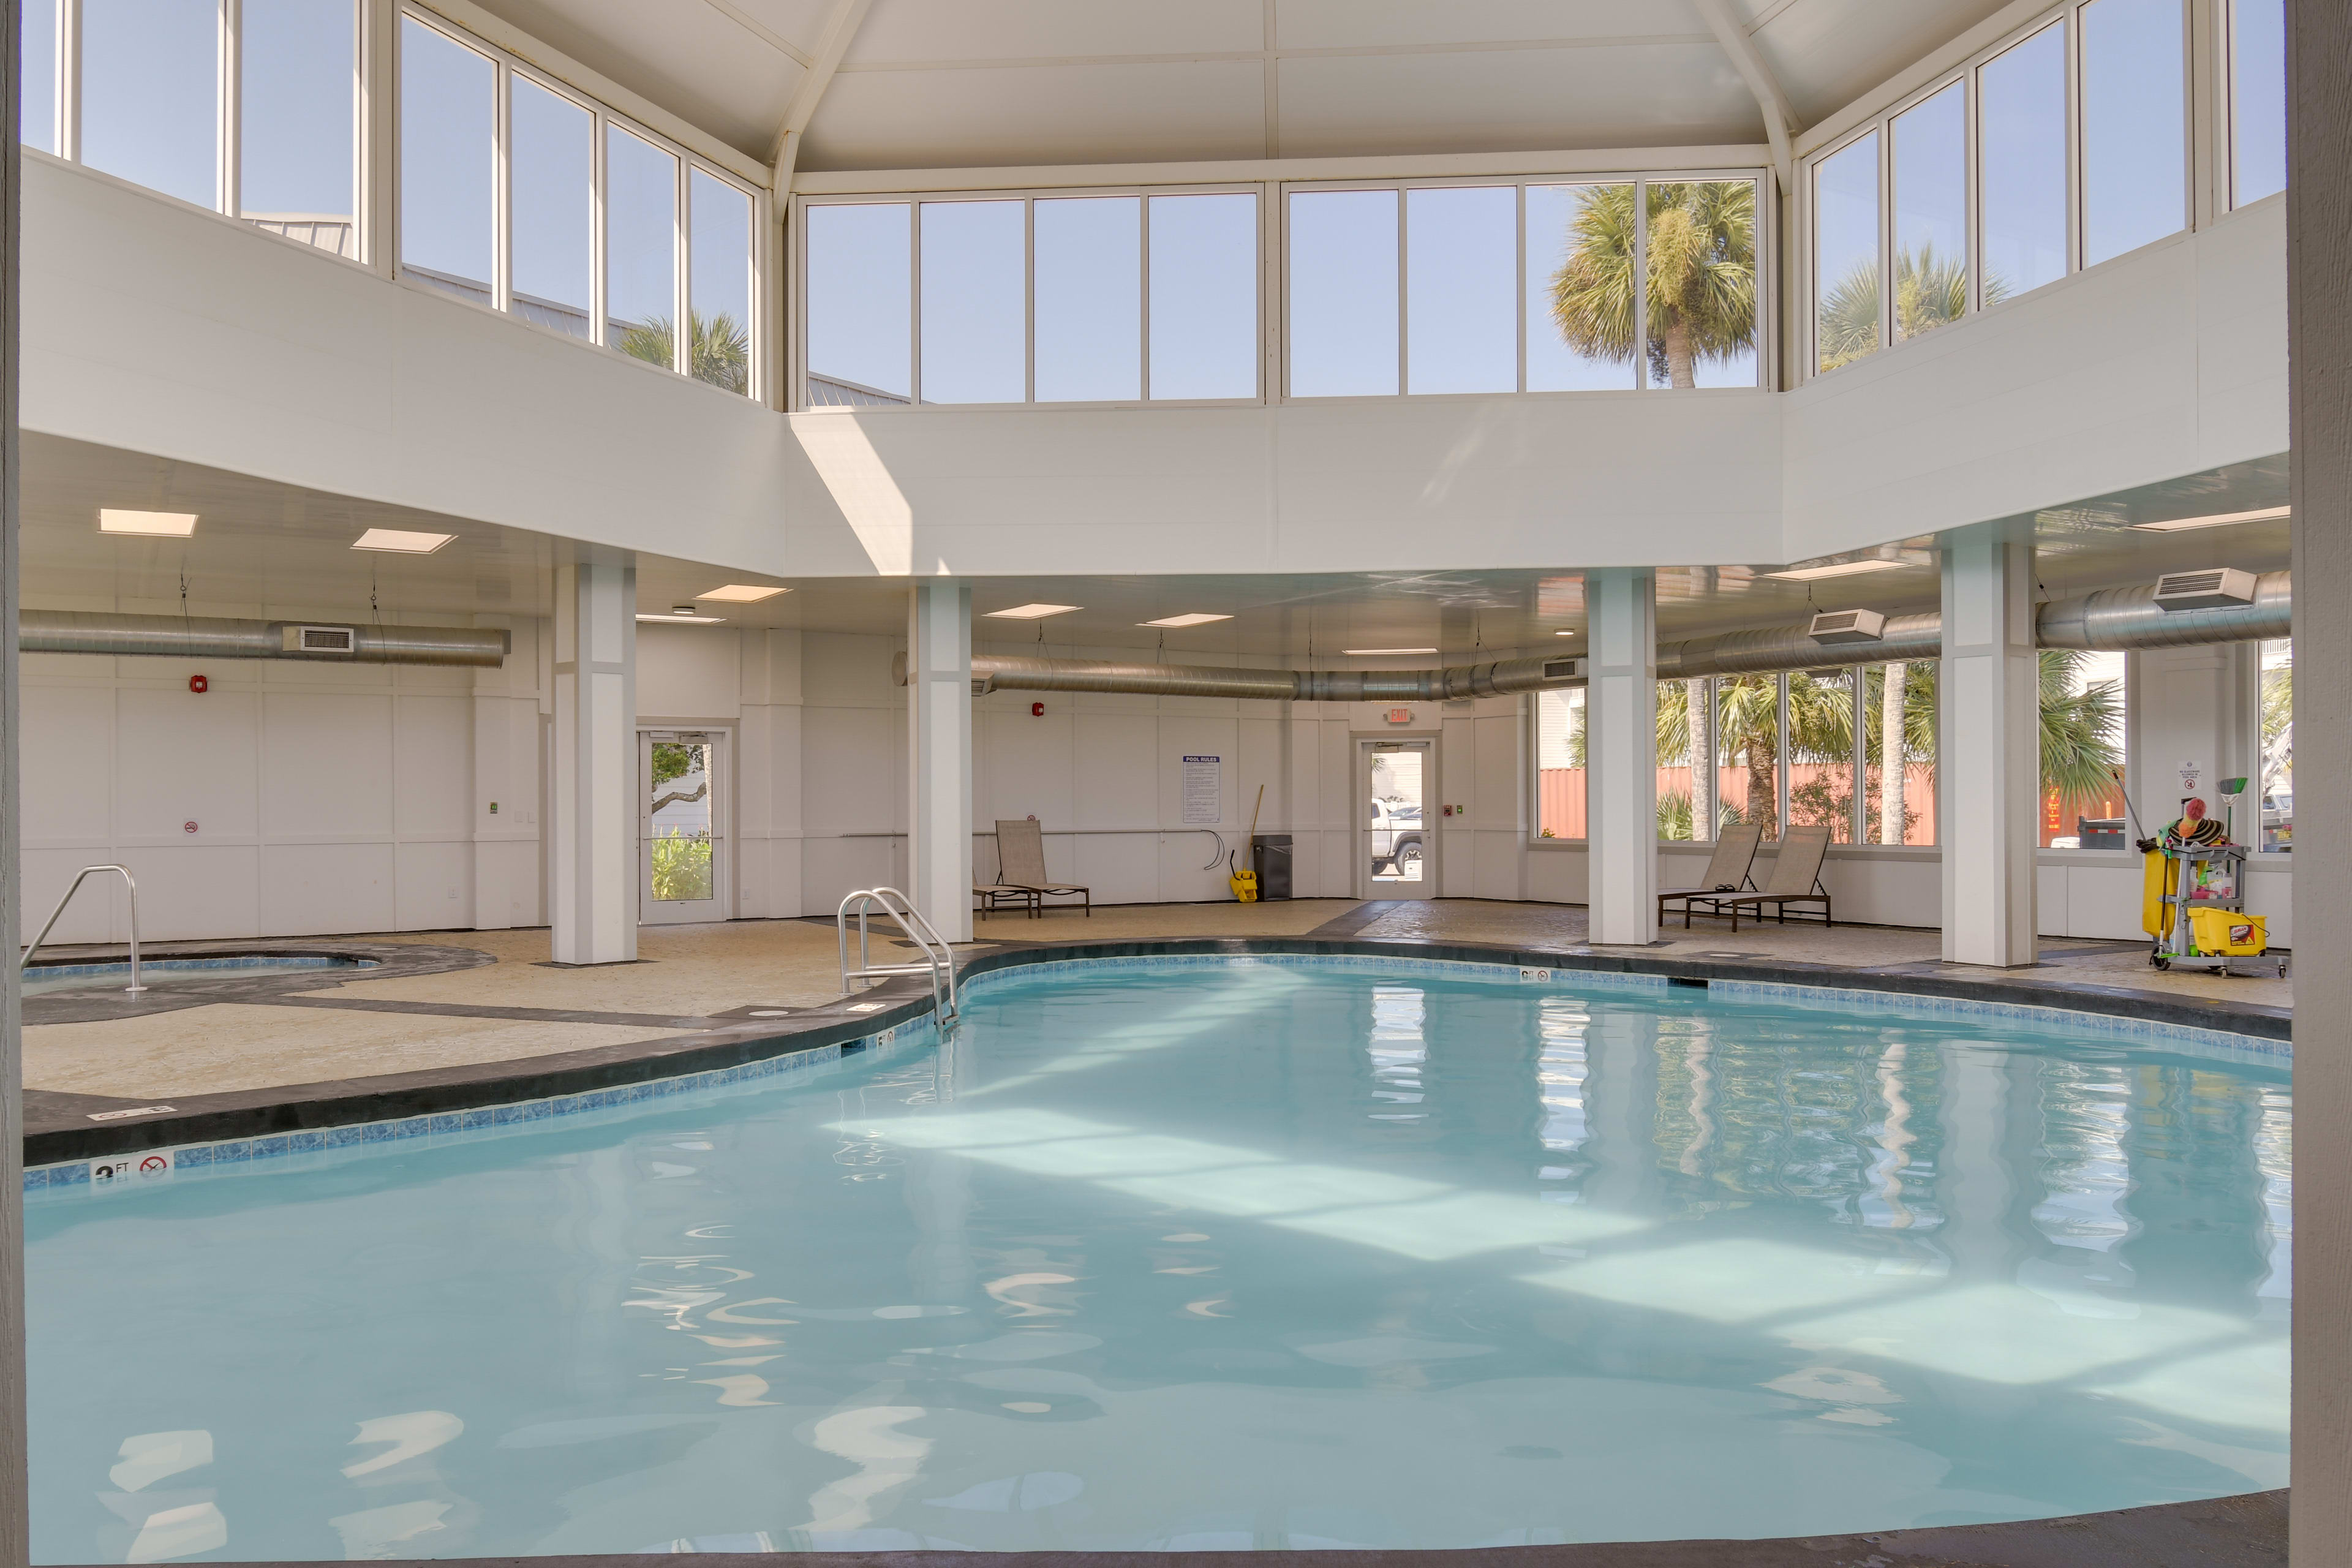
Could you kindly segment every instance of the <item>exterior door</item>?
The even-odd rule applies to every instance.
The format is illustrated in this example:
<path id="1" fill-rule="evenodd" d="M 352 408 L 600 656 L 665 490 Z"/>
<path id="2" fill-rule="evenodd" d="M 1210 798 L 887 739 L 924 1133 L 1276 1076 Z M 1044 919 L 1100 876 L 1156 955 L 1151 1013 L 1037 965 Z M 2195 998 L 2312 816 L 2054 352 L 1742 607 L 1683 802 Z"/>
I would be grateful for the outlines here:
<path id="1" fill-rule="evenodd" d="M 641 919 L 646 924 L 718 921 L 730 918 L 729 857 L 725 847 L 724 736 L 715 731 L 640 731 L 639 737 L 641 795 Z"/>
<path id="2" fill-rule="evenodd" d="M 1367 899 L 1427 899 L 1436 897 L 1438 838 L 1426 802 L 1436 797 L 1433 743 L 1428 740 L 1360 741 L 1357 763 L 1359 889 Z"/>

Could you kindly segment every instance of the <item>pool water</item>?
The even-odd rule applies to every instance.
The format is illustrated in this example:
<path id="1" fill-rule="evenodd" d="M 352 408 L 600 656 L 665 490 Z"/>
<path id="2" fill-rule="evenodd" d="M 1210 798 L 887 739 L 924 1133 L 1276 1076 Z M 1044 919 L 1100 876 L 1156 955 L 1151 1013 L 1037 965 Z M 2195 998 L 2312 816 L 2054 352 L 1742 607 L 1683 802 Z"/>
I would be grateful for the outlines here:
<path id="1" fill-rule="evenodd" d="M 150 988 L 167 988 L 192 981 L 252 978 L 377 967 L 374 961 L 330 956 L 263 956 L 252 957 L 231 956 L 194 959 L 147 959 L 141 965 L 141 984 Z M 111 963 L 33 965 L 23 973 L 20 993 L 28 996 L 68 991 L 120 991 L 130 984 L 128 961 Z"/>
<path id="2" fill-rule="evenodd" d="M 1416 1547 L 1819 1533 L 2046 1516 L 2252 1490 L 2285 1484 L 2289 1098 L 2284 1068 L 2172 1054 L 2097 1035 L 1838 1004 L 1754 1001 L 1599 979 L 1528 984 L 1265 962 L 1008 979 L 972 994 L 955 1037 L 852 1056 L 819 1074 L 446 1138 L 256 1163 L 88 1195 L 37 1192 L 28 1203 L 34 1559 L 44 1563 L 362 1558 L 653 1551 Z"/>

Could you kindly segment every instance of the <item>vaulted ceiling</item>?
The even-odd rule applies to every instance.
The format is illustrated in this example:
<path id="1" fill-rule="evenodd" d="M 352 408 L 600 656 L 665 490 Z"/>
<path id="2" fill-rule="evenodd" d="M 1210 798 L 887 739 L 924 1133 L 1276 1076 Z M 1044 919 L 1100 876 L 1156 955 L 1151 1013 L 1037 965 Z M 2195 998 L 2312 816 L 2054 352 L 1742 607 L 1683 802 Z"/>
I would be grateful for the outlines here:
<path id="1" fill-rule="evenodd" d="M 1994 0 L 478 0 L 487 9 L 764 163 L 795 111 L 807 120 L 798 168 L 844 170 L 1481 152 L 1760 142 L 1763 116 L 1709 15 L 1753 49 L 1802 127 L 1815 122 L 2000 8 Z"/>

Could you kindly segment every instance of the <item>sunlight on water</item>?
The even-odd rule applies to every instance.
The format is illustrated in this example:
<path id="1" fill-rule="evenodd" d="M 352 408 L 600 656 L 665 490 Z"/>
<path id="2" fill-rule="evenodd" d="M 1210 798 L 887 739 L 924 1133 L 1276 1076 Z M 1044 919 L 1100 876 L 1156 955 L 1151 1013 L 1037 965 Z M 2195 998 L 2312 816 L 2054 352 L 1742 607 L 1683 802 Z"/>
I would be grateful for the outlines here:
<path id="1" fill-rule="evenodd" d="M 35 1552 L 45 1563 L 666 1552 L 1422 1547 L 1822 1533 L 2073 1513 L 2284 1485 L 2292 1121 L 2285 1074 L 2031 1029 L 1591 983 L 1542 986 L 1258 963 L 1004 983 L 975 993 L 955 1039 L 850 1058 L 814 1075 L 473 1135 L 181 1173 L 125 1191 L 36 1193 L 28 1202 Z"/>

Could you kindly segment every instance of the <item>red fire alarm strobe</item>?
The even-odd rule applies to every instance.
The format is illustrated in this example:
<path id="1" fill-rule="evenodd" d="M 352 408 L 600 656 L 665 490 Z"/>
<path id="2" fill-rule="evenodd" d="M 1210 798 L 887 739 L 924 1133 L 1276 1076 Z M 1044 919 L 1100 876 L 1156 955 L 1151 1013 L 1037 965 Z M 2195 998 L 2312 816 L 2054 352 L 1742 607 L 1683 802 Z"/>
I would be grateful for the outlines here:
<path id="1" fill-rule="evenodd" d="M 1042 701 L 1033 701 L 1031 708 L 1031 714 L 1035 717 L 1043 717 L 1045 711 L 1045 705 Z"/>
<path id="2" fill-rule="evenodd" d="M 188 687 L 192 693 L 202 694 L 207 692 L 209 686 L 208 678 L 201 673 L 189 677 Z"/>

